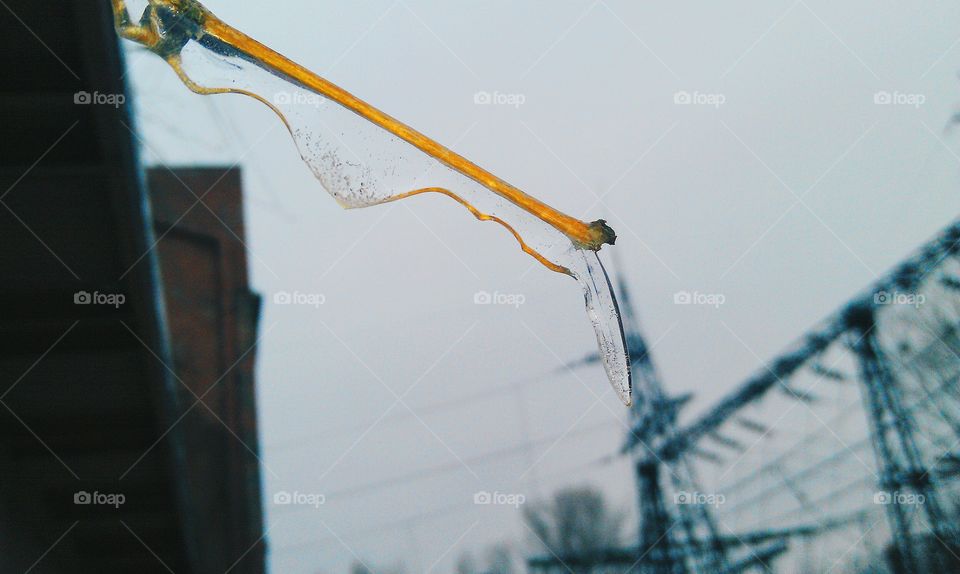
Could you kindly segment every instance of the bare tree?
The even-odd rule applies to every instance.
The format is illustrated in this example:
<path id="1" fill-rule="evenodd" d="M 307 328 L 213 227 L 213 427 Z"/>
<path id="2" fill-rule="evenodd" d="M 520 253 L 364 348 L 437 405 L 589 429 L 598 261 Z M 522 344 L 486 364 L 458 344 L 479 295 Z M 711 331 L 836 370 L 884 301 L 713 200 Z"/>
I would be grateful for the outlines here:
<path id="1" fill-rule="evenodd" d="M 556 493 L 550 503 L 538 505 L 529 505 L 525 510 L 525 518 L 530 529 L 535 533 L 538 543 L 545 549 L 559 557 L 583 557 L 592 555 L 604 549 L 619 546 L 622 540 L 624 514 L 610 510 L 601 492 L 591 487 L 580 487 L 562 490 Z"/>
<path id="2" fill-rule="evenodd" d="M 459 557 L 456 568 L 456 574 L 478 574 L 478 570 L 472 554 L 468 552 L 464 552 Z"/>
<path id="3" fill-rule="evenodd" d="M 514 570 L 513 565 L 513 553 L 510 547 L 507 543 L 498 543 L 489 549 L 487 555 L 487 560 L 488 566 L 486 574 L 513 574 Z"/>
<path id="4" fill-rule="evenodd" d="M 351 574 L 403 574 L 406 572 L 405 568 L 401 565 L 385 568 L 374 568 L 365 563 L 358 560 L 353 563 L 350 570 Z"/>

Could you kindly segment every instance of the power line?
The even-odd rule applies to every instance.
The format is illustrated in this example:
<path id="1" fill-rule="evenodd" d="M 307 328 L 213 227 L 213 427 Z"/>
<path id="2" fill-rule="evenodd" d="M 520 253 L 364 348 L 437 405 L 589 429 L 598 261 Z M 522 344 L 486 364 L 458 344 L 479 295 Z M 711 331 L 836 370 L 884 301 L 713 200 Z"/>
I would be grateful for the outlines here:
<path id="1" fill-rule="evenodd" d="M 504 459 L 523 455 L 527 449 L 535 446 L 552 444 L 565 437 L 579 436 L 592 433 L 609 428 L 613 424 L 610 420 L 578 430 L 563 434 L 559 434 L 517 444 L 473 457 L 414 471 L 393 477 L 341 489 L 325 495 L 328 501 L 340 498 L 348 498 L 367 493 L 394 487 L 407 483 L 428 479 L 441 475 L 459 471 L 466 465 L 473 465 L 486 464 Z M 299 507 L 292 507 L 290 514 L 305 511 L 311 510 L 311 507 Z M 595 464 L 600 461 L 594 461 L 589 464 Z"/>
<path id="2" fill-rule="evenodd" d="M 789 454 L 831 428 L 828 424 L 824 424 L 822 429 L 808 434 L 800 441 L 775 459 L 757 469 L 753 472 L 729 486 L 721 489 L 726 493 L 739 490 L 774 466 L 778 466 L 787 458 Z M 837 458 L 870 444 L 871 434 L 867 433 L 856 441 L 835 452 L 830 454 L 816 462 L 801 469 L 787 478 L 797 479 L 820 467 L 833 463 Z M 920 398 L 906 409 L 906 414 L 912 414 L 920 410 L 931 401 L 933 394 Z M 830 421 L 832 423 L 859 411 L 847 408 L 844 413 Z M 749 500 L 757 499 L 776 489 L 768 489 L 753 497 Z M 937 390 L 941 390 L 951 385 L 951 382 L 944 381 Z M 889 427 L 892 423 L 886 423 L 885 427 Z M 731 508 L 738 508 L 739 504 Z"/>
<path id="3" fill-rule="evenodd" d="M 381 523 L 376 526 L 355 530 L 339 537 L 346 539 L 356 539 L 386 532 L 402 534 L 397 527 L 412 526 L 444 517 L 468 512 L 476 509 L 477 505 L 458 503 L 395 520 Z M 585 470 L 591 470 L 610 462 L 608 456 L 588 462 L 572 466 L 562 470 L 547 478 L 545 482 L 552 482 L 562 479 L 567 479 L 572 474 Z M 314 538 L 293 544 L 280 547 L 273 548 L 272 552 L 294 552 L 306 550 L 314 546 L 318 543 L 335 542 L 338 538 L 331 535 Z"/>
<path id="4" fill-rule="evenodd" d="M 805 435 L 797 442 L 775 458 L 739 480 L 724 488 L 724 492 L 733 492 L 738 491 L 768 470 L 779 465 L 783 462 L 794 452 L 805 446 L 826 432 L 830 431 L 833 424 L 841 421 L 857 413 L 857 411 L 851 408 L 860 403 L 860 398 L 855 401 L 842 410 L 841 414 L 833 418 L 827 423 L 823 424 L 820 428 Z"/>
<path id="5" fill-rule="evenodd" d="M 395 424 L 404 420 L 472 407 L 478 402 L 498 396 L 539 383 L 547 382 L 546 375 L 538 375 L 486 389 L 473 394 L 427 405 L 419 408 L 411 407 L 410 410 L 397 412 L 381 419 L 378 425 L 389 424 Z M 319 437 L 326 439 L 336 436 L 352 434 L 359 432 L 364 432 L 377 423 L 377 419 L 371 419 L 366 422 L 342 426 L 337 426 L 271 445 L 267 445 L 264 449 L 273 452 L 288 450 L 308 446 Z"/>

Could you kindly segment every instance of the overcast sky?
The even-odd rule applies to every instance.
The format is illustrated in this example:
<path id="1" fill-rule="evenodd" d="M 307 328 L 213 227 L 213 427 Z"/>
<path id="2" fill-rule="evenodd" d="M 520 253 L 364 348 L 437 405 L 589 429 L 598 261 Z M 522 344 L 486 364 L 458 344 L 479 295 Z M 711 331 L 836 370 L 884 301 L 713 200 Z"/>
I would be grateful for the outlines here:
<path id="1" fill-rule="evenodd" d="M 688 416 L 700 411 L 954 218 L 959 209 L 960 137 L 946 128 L 960 100 L 960 4 L 939 2 L 787 0 L 716 4 L 561 1 L 292 0 L 281 2 L 205 1 L 219 17 L 566 212 L 587 220 L 606 218 L 620 235 L 616 246 L 668 391 L 697 394 Z M 478 490 L 525 495 L 530 500 L 566 485 L 595 484 L 617 505 L 632 511 L 631 479 L 626 466 L 588 464 L 618 448 L 626 413 L 597 367 L 543 377 L 565 361 L 590 353 L 595 344 L 576 282 L 536 265 L 501 227 L 478 223 L 451 200 L 429 196 L 365 210 L 343 211 L 314 179 L 279 122 L 262 104 L 236 96 L 200 97 L 188 93 L 159 59 L 132 49 L 129 57 L 146 162 L 176 165 L 239 163 L 244 173 L 251 270 L 255 288 L 265 296 L 258 375 L 265 497 L 273 571 L 294 574 L 343 573 L 356 555 L 375 566 L 404 562 L 412 572 L 450 572 L 460 552 L 527 537 L 515 508 L 473 505 Z M 275 492 L 325 493 L 321 508 L 272 504 Z M 323 294 L 320 307 L 274 304 L 278 291 Z M 473 304 L 478 291 L 524 295 L 521 307 Z M 723 295 L 722 307 L 674 304 L 679 291 Z M 437 472 L 367 490 L 360 487 L 433 467 Z M 476 104 L 477 92 L 497 94 L 516 105 Z"/>

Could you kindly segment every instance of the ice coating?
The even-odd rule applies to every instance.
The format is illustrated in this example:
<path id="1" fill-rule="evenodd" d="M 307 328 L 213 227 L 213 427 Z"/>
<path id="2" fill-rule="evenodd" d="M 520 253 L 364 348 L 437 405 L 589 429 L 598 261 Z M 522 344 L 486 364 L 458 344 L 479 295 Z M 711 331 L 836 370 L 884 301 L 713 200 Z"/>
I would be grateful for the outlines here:
<path id="1" fill-rule="evenodd" d="M 585 250 L 577 250 L 577 254 L 582 260 L 582 266 L 572 266 L 571 271 L 583 288 L 587 313 L 595 332 L 599 349 L 599 355 L 608 379 L 622 402 L 627 406 L 632 406 L 632 376 L 629 356 L 619 309 L 610 280 L 600 260 L 597 252 Z"/>
<path id="2" fill-rule="evenodd" d="M 632 402 L 629 361 L 614 293 L 596 252 L 605 243 L 613 243 L 616 234 L 601 221 L 587 224 L 557 211 L 446 148 L 224 24 L 193 0 L 152 0 L 139 25 L 132 25 L 121 0 L 113 0 L 119 34 L 142 43 L 167 61 L 191 90 L 204 94 L 238 93 L 257 99 L 275 111 L 288 128 L 303 159 L 326 190 L 345 208 L 362 208 L 425 193 L 440 193 L 458 202 L 480 220 L 497 222 L 509 230 L 524 250 L 549 269 L 575 277 L 583 287 L 588 313 L 596 334 L 605 371 L 620 400 L 628 405 Z"/>

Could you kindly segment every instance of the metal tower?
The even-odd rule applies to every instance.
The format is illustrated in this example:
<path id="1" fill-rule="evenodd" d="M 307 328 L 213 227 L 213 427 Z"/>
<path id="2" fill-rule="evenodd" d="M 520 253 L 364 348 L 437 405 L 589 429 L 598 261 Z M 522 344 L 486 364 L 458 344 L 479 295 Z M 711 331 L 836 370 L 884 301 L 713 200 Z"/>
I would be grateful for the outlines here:
<path id="1" fill-rule="evenodd" d="M 898 501 L 903 494 L 910 493 L 923 498 L 922 508 L 927 520 L 927 527 L 941 545 L 956 544 L 957 534 L 951 522 L 943 510 L 936 485 L 932 483 L 931 470 L 925 467 L 914 436 L 916 425 L 901 401 L 901 391 L 884 352 L 876 337 L 876 308 L 868 303 L 848 308 L 846 316 L 850 329 L 849 347 L 857 356 L 864 388 L 863 392 L 865 407 L 868 414 L 873 445 L 880 475 L 877 501 L 885 505 L 896 552 L 891 561 L 895 572 L 902 574 L 947 566 L 938 563 L 944 559 L 945 552 L 936 552 L 929 556 L 921 556 L 917 554 L 918 545 L 911 527 L 911 512 Z"/>

